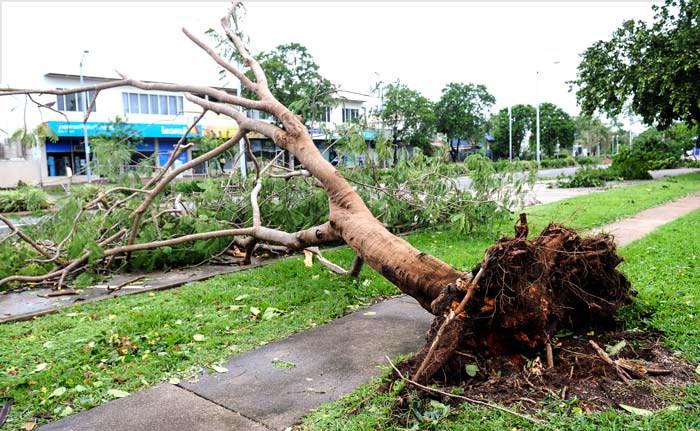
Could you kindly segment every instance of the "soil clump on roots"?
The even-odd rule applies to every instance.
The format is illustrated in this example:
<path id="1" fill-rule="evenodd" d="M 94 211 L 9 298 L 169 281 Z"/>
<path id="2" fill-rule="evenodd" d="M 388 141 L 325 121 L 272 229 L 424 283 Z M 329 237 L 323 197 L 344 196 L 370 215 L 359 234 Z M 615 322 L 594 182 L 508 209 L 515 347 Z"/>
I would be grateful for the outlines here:
<path id="1" fill-rule="evenodd" d="M 584 238 L 572 229 L 551 223 L 535 238 L 527 240 L 528 229 L 526 217 L 522 213 L 514 238 L 503 238 L 486 251 L 485 259 L 472 271 L 472 278 L 446 287 L 431 306 L 436 317 L 428 333 L 426 346 L 413 357 L 399 364 L 392 377 L 409 379 L 421 393 L 446 400 L 450 398 L 418 386 L 436 384 L 448 392 L 458 386 L 471 398 L 509 404 L 517 401 L 526 408 L 536 409 L 544 399 L 577 400 L 582 411 L 597 410 L 628 403 L 641 408 L 655 409 L 663 405 L 658 388 L 665 385 L 680 386 L 694 379 L 691 365 L 673 357 L 658 341 L 661 334 L 655 331 L 639 332 L 619 332 L 614 316 L 621 306 L 631 303 L 635 292 L 624 275 L 615 268 L 624 260 L 617 254 L 613 238 L 605 234 Z"/>

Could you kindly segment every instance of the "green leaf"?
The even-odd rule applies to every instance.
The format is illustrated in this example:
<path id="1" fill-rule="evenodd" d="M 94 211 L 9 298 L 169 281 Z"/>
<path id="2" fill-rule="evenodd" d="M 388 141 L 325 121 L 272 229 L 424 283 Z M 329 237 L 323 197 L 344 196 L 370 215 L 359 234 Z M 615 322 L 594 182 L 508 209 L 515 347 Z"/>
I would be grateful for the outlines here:
<path id="1" fill-rule="evenodd" d="M 274 318 L 282 315 L 285 314 L 285 311 L 272 307 L 267 307 L 262 315 L 262 319 L 268 321 Z"/>
<path id="2" fill-rule="evenodd" d="M 115 398 L 122 398 L 127 396 L 130 395 L 129 392 L 117 389 L 108 389 L 107 394 Z"/>
<path id="3" fill-rule="evenodd" d="M 695 374 L 696 372 L 699 376 L 700 374 L 700 363 L 695 369 Z"/>
<path id="4" fill-rule="evenodd" d="M 74 411 L 72 407 L 68 406 L 64 407 L 66 408 L 63 408 L 59 415 L 61 417 L 65 417 L 71 415 L 73 412 Z"/>
<path id="5" fill-rule="evenodd" d="M 254 318 L 258 318 L 260 315 L 260 310 L 258 307 L 252 306 L 250 308 L 250 313 Z"/>
<path id="6" fill-rule="evenodd" d="M 201 334 L 194 334 L 193 337 L 194 340 L 198 342 L 201 342 L 205 340 L 205 336 Z"/>
<path id="7" fill-rule="evenodd" d="M 59 397 L 65 393 L 66 392 L 66 388 L 64 387 L 59 387 L 53 391 L 49 396 L 49 398 L 58 397 Z"/>
<path id="8" fill-rule="evenodd" d="M 606 349 L 605 349 L 609 356 L 614 356 L 618 354 L 627 344 L 625 340 L 623 340 L 612 346 L 606 345 Z"/>
<path id="9" fill-rule="evenodd" d="M 642 416 L 650 416 L 654 413 L 653 412 L 649 410 L 635 407 L 623 404 L 619 404 L 619 407 L 631 413 Z"/>
<path id="10" fill-rule="evenodd" d="M 171 377 L 173 378 L 168 379 L 168 383 L 173 384 L 171 385 L 176 385 L 180 383 L 181 381 L 180 379 L 176 377 Z"/>
<path id="11" fill-rule="evenodd" d="M 296 364 L 295 363 L 282 360 L 278 359 L 279 358 L 274 358 L 272 362 L 273 363 L 273 367 L 283 369 L 288 369 L 295 368 Z"/>
<path id="12" fill-rule="evenodd" d="M 32 372 L 32 373 L 36 373 L 42 371 L 47 368 L 48 364 L 46 363 L 41 363 L 39 364 L 38 364 Z"/>
<path id="13" fill-rule="evenodd" d="M 478 365 L 471 363 L 473 364 L 466 364 L 465 367 L 465 372 L 471 377 L 473 377 L 478 373 L 479 369 Z"/>
<path id="14" fill-rule="evenodd" d="M 234 299 L 236 301 L 240 301 L 244 299 L 249 297 L 251 295 L 247 294 L 243 294 L 238 296 Z"/>

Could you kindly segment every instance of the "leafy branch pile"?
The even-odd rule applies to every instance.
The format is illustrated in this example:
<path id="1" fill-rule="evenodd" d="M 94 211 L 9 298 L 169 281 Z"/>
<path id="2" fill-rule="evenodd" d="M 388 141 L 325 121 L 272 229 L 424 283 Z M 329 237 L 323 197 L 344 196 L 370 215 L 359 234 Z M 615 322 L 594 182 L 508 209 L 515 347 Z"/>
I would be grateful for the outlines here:
<path id="1" fill-rule="evenodd" d="M 252 254 L 259 250 L 287 253 L 291 248 L 258 244 L 255 250 L 246 250 L 248 240 L 234 235 L 206 236 L 210 232 L 244 228 L 252 223 L 254 210 L 249 197 L 259 183 L 258 205 L 262 220 L 270 228 L 285 231 L 303 230 L 322 223 L 328 212 L 328 199 L 324 191 L 314 186 L 313 179 L 300 175 L 285 177 L 289 169 L 272 162 L 264 175 L 243 180 L 236 175 L 173 184 L 155 197 L 141 223 L 134 241 L 135 249 L 122 253 L 104 253 L 126 245 L 134 222 L 134 212 L 149 195 L 143 190 L 121 186 L 109 187 L 90 185 L 77 186 L 57 202 L 59 210 L 38 225 L 24 228 L 34 245 L 15 234 L 0 243 L 0 289 L 31 285 L 58 287 L 68 285 L 82 287 L 96 281 L 100 275 L 119 270 L 147 271 L 195 264 L 214 259 L 230 261 L 232 256 L 242 257 L 248 263 Z M 442 174 L 446 164 L 439 155 L 428 157 L 418 153 L 409 160 L 401 160 L 394 168 L 382 169 L 372 158 L 366 145 L 353 147 L 348 138 L 337 146 L 341 154 L 365 155 L 365 165 L 341 171 L 381 222 L 396 233 L 451 223 L 466 233 L 483 226 L 494 226 L 489 222 L 508 219 L 511 209 L 521 206 L 525 181 L 535 181 L 532 172 L 527 180 L 519 179 L 514 168 L 496 175 L 493 163 L 476 154 L 465 163 L 472 180 L 471 190 L 460 190 L 455 180 Z M 81 263 L 68 271 L 59 273 L 66 263 L 81 258 Z M 178 241 L 189 235 L 203 236 L 197 241 Z M 139 244 L 163 244 L 157 247 L 138 249 Z M 380 144 L 374 153 L 383 151 Z"/>

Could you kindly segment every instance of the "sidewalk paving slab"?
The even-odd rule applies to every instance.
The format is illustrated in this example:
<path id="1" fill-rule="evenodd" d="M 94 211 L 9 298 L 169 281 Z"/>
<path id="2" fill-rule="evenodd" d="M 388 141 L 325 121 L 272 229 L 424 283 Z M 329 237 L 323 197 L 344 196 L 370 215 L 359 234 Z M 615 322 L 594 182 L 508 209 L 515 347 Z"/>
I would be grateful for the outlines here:
<path id="1" fill-rule="evenodd" d="M 206 376 L 194 383 L 183 382 L 179 384 L 203 397 L 260 422 L 274 429 L 282 429 L 295 423 L 312 409 L 353 391 L 360 385 L 381 374 L 380 366 L 389 366 L 386 357 L 393 359 L 400 355 L 419 351 L 425 343 L 425 335 L 434 318 L 410 297 L 400 296 L 377 304 L 369 308 L 235 357 L 223 365 L 230 372 Z M 274 363 L 276 359 L 294 364 L 293 368 L 277 368 Z"/>
<path id="2" fill-rule="evenodd" d="M 118 431 L 137 431 L 141 430 L 158 431 L 236 431 L 248 430 L 255 431 L 267 430 L 267 428 L 236 413 L 208 401 L 179 387 L 165 383 L 155 386 L 121 399 L 116 400 L 95 408 L 41 427 L 40 431 L 95 431 L 99 430 Z"/>

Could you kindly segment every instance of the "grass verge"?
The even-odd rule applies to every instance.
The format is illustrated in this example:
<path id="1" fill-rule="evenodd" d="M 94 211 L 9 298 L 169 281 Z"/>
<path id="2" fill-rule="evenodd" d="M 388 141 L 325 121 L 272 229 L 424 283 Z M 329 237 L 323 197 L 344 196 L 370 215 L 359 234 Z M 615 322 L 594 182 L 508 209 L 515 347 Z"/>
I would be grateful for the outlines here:
<path id="1" fill-rule="evenodd" d="M 338 277 L 318 267 L 306 268 L 298 256 L 265 267 L 215 278 L 168 291 L 121 297 L 112 300 L 75 306 L 68 310 L 31 321 L 0 326 L 0 404 L 11 397 L 15 402 L 6 425 L 6 429 L 21 429 L 25 423 L 51 421 L 103 403 L 160 382 L 191 376 L 220 363 L 230 356 L 330 320 L 381 297 L 397 293 L 396 289 L 372 270 L 364 269 L 357 281 Z M 529 209 L 532 233 L 554 219 L 582 230 L 599 225 L 700 189 L 700 175 L 695 174 L 621 189 L 616 189 Z M 457 267 L 470 268 L 481 259 L 484 251 L 496 239 L 496 235 L 482 235 L 466 238 L 451 230 L 432 230 L 411 235 L 408 240 L 421 250 L 432 254 Z M 328 257 L 340 264 L 348 265 L 354 254 L 345 249 L 328 253 Z M 487 414 L 466 409 L 464 414 Z M 501 226 L 504 231 L 511 232 L 511 226 Z"/>

